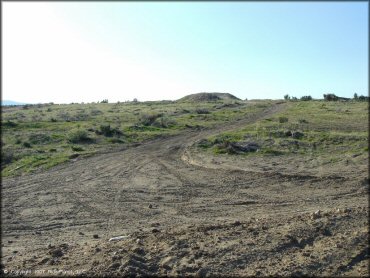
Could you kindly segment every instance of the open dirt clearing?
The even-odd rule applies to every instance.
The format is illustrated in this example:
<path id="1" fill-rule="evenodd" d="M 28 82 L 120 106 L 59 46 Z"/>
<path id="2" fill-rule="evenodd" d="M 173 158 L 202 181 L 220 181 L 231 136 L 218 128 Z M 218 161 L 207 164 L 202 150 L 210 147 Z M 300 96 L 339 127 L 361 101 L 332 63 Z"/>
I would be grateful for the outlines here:
<path id="1" fill-rule="evenodd" d="M 102 154 L 58 166 L 48 171 L 24 176 L 2 179 L 2 263 L 6 273 L 15 275 L 22 271 L 27 275 L 57 274 L 59 270 L 69 275 L 83 274 L 88 275 L 188 275 L 207 276 L 219 275 L 254 276 L 279 275 L 368 276 L 367 242 L 368 238 L 367 159 L 343 169 L 301 172 L 299 168 L 289 171 L 289 165 L 295 165 L 295 160 L 280 163 L 261 160 L 254 163 L 235 158 L 217 161 L 202 156 L 191 146 L 198 140 L 207 136 L 238 127 L 271 115 L 285 108 L 283 104 L 276 104 L 261 113 L 226 126 L 200 131 L 188 131 L 173 137 L 155 140 L 124 151 Z M 114 236 L 130 236 L 118 241 L 107 241 Z"/>

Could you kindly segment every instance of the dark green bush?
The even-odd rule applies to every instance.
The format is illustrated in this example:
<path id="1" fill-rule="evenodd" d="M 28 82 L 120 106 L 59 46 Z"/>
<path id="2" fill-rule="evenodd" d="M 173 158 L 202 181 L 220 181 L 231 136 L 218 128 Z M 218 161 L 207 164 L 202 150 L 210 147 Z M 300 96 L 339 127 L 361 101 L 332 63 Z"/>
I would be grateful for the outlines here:
<path id="1" fill-rule="evenodd" d="M 149 126 L 153 124 L 156 120 L 158 118 L 163 115 L 159 114 L 143 114 L 140 116 L 139 123 L 145 126 Z"/>
<path id="2" fill-rule="evenodd" d="M 24 141 L 23 146 L 27 148 L 31 148 L 32 147 L 30 143 L 29 142 L 25 142 Z"/>
<path id="3" fill-rule="evenodd" d="M 13 151 L 9 149 L 2 149 L 1 152 L 1 167 L 2 169 L 6 166 L 11 163 L 15 160 L 15 156 Z"/>
<path id="4" fill-rule="evenodd" d="M 18 124 L 9 120 L 8 121 L 1 124 L 5 127 L 16 127 Z"/>
<path id="5" fill-rule="evenodd" d="M 198 114 L 209 114 L 210 113 L 208 109 L 202 108 L 198 108 L 194 111 Z"/>
<path id="6" fill-rule="evenodd" d="M 122 135 L 122 132 L 117 128 L 111 128 L 111 126 L 109 125 L 101 125 L 99 130 L 95 131 L 97 134 L 106 136 L 107 137 L 111 137 L 115 135 L 118 136 Z"/>
<path id="7" fill-rule="evenodd" d="M 198 142 L 198 146 L 202 148 L 208 148 L 212 146 L 213 144 L 212 142 L 206 139 L 203 139 Z"/>
<path id="8" fill-rule="evenodd" d="M 77 130 L 73 130 L 69 133 L 67 138 L 70 143 L 84 143 L 91 142 L 92 140 L 88 135 L 87 131 L 79 129 L 75 129 Z"/>
<path id="9" fill-rule="evenodd" d="M 364 96 L 362 95 L 358 97 L 358 100 L 361 101 L 368 101 L 369 99 L 369 97 L 368 96 Z"/>
<path id="10" fill-rule="evenodd" d="M 33 144 L 42 144 L 47 143 L 51 141 L 51 137 L 49 135 L 40 133 L 42 134 L 31 134 L 29 137 L 29 142 Z"/>
<path id="11" fill-rule="evenodd" d="M 279 123 L 285 123 L 289 121 L 290 120 L 286 117 L 279 117 Z"/>
<path id="12" fill-rule="evenodd" d="M 303 96 L 299 99 L 303 101 L 307 101 L 312 100 L 312 98 L 309 94 L 308 96 Z"/>
<path id="13" fill-rule="evenodd" d="M 164 116 L 157 118 L 152 124 L 152 126 L 164 128 L 167 128 L 176 124 L 176 122 L 167 117 L 162 117 Z"/>
<path id="14" fill-rule="evenodd" d="M 324 94 L 323 97 L 324 95 L 324 100 L 329 101 L 337 101 L 339 98 L 334 94 Z"/>
<path id="15" fill-rule="evenodd" d="M 71 149 L 74 151 L 83 151 L 85 150 L 81 147 L 77 146 L 71 146 Z"/>

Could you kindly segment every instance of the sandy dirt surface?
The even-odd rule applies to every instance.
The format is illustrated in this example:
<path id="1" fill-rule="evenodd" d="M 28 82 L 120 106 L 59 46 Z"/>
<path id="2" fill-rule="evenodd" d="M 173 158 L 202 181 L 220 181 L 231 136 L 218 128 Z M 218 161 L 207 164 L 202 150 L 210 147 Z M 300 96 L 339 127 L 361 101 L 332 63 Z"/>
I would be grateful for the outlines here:
<path id="1" fill-rule="evenodd" d="M 174 137 L 157 139 L 126 150 L 112 152 L 81 159 L 35 174 L 2 179 L 2 265 L 7 275 L 87 275 L 110 276 L 114 275 L 225 276 L 307 275 L 322 276 L 368 276 L 368 198 L 367 159 L 362 158 L 355 163 L 333 169 L 322 167 L 300 167 L 307 158 L 291 157 L 288 162 L 271 158 L 259 158 L 253 161 L 236 157 L 209 157 L 196 151 L 195 142 L 207 136 L 238 127 L 273 114 L 284 109 L 284 104 L 276 104 L 261 113 L 234 123 L 207 130 L 185 132 Z M 127 236 L 120 240 L 108 241 L 115 236 Z"/>

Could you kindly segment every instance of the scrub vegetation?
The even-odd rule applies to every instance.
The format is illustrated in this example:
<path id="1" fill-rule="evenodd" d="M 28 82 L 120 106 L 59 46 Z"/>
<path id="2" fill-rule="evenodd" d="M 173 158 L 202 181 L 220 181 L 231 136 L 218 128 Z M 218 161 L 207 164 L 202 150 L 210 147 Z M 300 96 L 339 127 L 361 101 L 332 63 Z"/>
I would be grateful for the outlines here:
<path id="1" fill-rule="evenodd" d="M 185 130 L 199 130 L 213 127 L 218 124 L 241 119 L 258 111 L 268 106 L 270 102 L 258 103 L 250 103 L 233 98 L 217 98 L 199 102 L 190 98 L 176 102 L 172 101 L 109 103 L 105 100 L 100 103 L 80 104 L 67 104 L 63 105 L 49 104 L 2 107 L 2 172 L 2 176 L 10 176 L 34 171 L 38 169 L 46 169 L 77 157 L 86 157 L 100 152 L 130 147 L 155 138 L 173 136 Z"/>

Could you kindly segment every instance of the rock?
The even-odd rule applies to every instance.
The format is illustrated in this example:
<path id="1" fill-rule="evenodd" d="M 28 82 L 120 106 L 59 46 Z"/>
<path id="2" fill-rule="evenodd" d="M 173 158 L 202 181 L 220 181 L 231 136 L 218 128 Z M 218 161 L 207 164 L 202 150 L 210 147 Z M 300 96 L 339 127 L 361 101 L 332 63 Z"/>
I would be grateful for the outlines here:
<path id="1" fill-rule="evenodd" d="M 114 256 L 112 257 L 112 261 L 117 261 L 122 259 L 122 256 L 118 255 L 119 256 Z"/>
<path id="2" fill-rule="evenodd" d="M 316 219 L 321 218 L 321 212 L 322 211 L 319 210 L 315 211 L 315 212 L 311 214 L 311 219 Z"/>
<path id="3" fill-rule="evenodd" d="M 94 233 L 93 238 L 98 239 L 99 237 L 99 235 L 95 234 Z"/>
<path id="4" fill-rule="evenodd" d="M 176 259 L 176 258 L 172 256 L 167 256 L 169 257 L 164 257 L 166 258 L 162 259 L 159 265 L 162 267 L 167 269 L 171 267 L 169 266 L 173 264 L 173 263 Z"/>
<path id="5" fill-rule="evenodd" d="M 259 148 L 260 150 L 260 146 L 257 143 L 253 142 L 248 143 L 242 142 L 238 142 L 236 143 L 228 143 L 228 147 L 229 151 L 234 153 L 237 152 L 254 152 L 258 151 Z"/>
<path id="6" fill-rule="evenodd" d="M 305 250 L 302 254 L 303 256 L 308 257 L 310 256 L 310 252 L 306 251 Z"/>
<path id="7" fill-rule="evenodd" d="M 42 259 L 39 263 L 39 265 L 44 264 L 46 264 L 49 260 L 49 258 L 45 257 L 47 258 Z"/>
<path id="8" fill-rule="evenodd" d="M 12 240 L 8 240 L 9 245 L 10 244 L 14 242 Z"/>
<path id="9" fill-rule="evenodd" d="M 114 270 L 118 269 L 121 265 L 119 262 L 116 262 L 112 263 L 109 267 L 110 270 Z"/>
<path id="10" fill-rule="evenodd" d="M 161 231 L 159 229 L 153 228 L 152 231 L 152 233 L 158 233 Z"/>
<path id="11" fill-rule="evenodd" d="M 241 225 L 241 222 L 238 220 L 236 220 L 233 224 L 233 226 L 237 226 Z"/>
<path id="12" fill-rule="evenodd" d="M 145 250 L 143 248 L 139 247 L 135 247 L 132 251 L 134 253 L 138 254 L 142 256 L 145 256 Z"/>
<path id="13" fill-rule="evenodd" d="M 60 257 L 62 257 L 64 254 L 62 250 L 58 248 L 59 249 L 56 249 L 52 251 L 49 252 L 53 258 Z"/>
<path id="14" fill-rule="evenodd" d="M 147 207 L 151 209 L 153 206 L 152 204 L 148 204 L 150 205 Z"/>
<path id="15" fill-rule="evenodd" d="M 97 247 L 96 246 L 95 251 L 97 253 L 101 251 L 101 248 Z"/>
<path id="16" fill-rule="evenodd" d="M 206 268 L 200 268 L 196 273 L 196 277 L 206 277 L 208 272 L 208 269 Z"/>
<path id="17" fill-rule="evenodd" d="M 79 235 L 86 235 L 82 232 L 79 232 Z"/>
<path id="18" fill-rule="evenodd" d="M 68 249 L 69 245 L 67 243 L 63 243 L 58 246 L 63 249 Z"/>
<path id="19" fill-rule="evenodd" d="M 118 241 L 122 240 L 127 239 L 130 237 L 128 236 L 119 236 L 111 238 L 110 237 L 109 241 Z"/>

